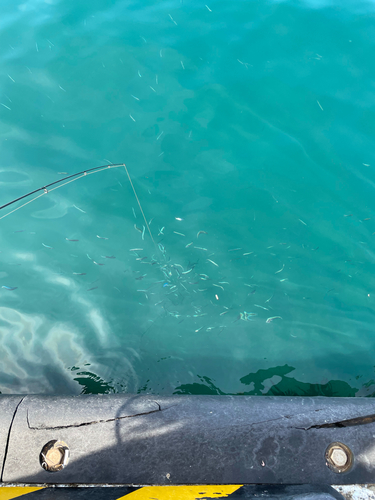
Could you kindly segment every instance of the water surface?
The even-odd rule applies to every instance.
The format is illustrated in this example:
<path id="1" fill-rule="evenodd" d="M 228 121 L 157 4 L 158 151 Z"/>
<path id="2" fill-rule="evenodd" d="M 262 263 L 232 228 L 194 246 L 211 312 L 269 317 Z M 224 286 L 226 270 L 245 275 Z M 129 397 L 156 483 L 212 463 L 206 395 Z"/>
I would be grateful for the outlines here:
<path id="1" fill-rule="evenodd" d="M 49 393 L 112 392 L 270 394 L 365 396 L 374 395 L 374 167 L 374 6 L 373 2 L 213 1 L 103 1 L 34 0 L 4 3 L 0 31 L 0 133 L 0 204 L 70 174 L 101 165 L 125 162 L 152 234 L 152 240 L 124 168 L 114 168 L 88 176 L 46 194 L 0 221 L 0 338 L 0 390 L 4 393 Z"/>

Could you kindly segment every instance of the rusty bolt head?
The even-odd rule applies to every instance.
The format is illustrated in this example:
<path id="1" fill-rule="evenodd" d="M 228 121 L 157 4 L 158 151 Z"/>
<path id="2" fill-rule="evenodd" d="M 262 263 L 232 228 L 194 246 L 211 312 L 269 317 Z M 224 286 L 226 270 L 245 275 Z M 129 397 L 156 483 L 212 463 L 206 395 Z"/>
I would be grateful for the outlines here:
<path id="1" fill-rule="evenodd" d="M 330 458 L 337 468 L 338 467 L 343 467 L 346 465 L 348 457 L 347 456 L 344 450 L 338 448 L 332 450 Z"/>
<path id="2" fill-rule="evenodd" d="M 68 464 L 70 452 L 68 446 L 62 441 L 53 440 L 47 443 L 43 448 L 41 452 L 39 457 L 41 466 L 47 471 L 52 472 L 57 472 L 61 470 Z"/>
<path id="3" fill-rule="evenodd" d="M 352 467 L 353 461 L 353 455 L 351 451 L 347 446 L 339 442 L 335 442 L 330 444 L 326 450 L 325 455 L 327 465 L 333 472 L 338 473 L 342 473 L 348 471 Z"/>

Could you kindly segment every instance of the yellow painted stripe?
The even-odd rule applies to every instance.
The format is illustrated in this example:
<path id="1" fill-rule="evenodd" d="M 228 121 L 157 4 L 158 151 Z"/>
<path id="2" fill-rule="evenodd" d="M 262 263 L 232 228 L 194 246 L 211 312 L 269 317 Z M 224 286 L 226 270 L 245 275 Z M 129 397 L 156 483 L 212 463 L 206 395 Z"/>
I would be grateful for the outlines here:
<path id="1" fill-rule="evenodd" d="M 27 494 L 44 488 L 40 487 L 0 487 L 0 500 L 10 500 Z"/>
<path id="2" fill-rule="evenodd" d="M 241 485 L 210 485 L 206 486 L 154 486 L 141 488 L 127 495 L 120 497 L 118 500 L 166 500 L 192 500 L 209 497 L 212 498 L 221 498 L 226 497 L 243 486 Z"/>

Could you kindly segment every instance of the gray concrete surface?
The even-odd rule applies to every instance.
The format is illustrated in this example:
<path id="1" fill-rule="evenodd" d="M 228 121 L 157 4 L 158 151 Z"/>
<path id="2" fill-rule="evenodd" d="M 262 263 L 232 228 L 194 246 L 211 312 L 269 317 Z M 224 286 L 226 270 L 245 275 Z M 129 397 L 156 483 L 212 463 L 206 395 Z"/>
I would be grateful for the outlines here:
<path id="1" fill-rule="evenodd" d="M 375 500 L 375 484 L 366 484 L 362 485 L 331 485 L 348 500 Z"/>

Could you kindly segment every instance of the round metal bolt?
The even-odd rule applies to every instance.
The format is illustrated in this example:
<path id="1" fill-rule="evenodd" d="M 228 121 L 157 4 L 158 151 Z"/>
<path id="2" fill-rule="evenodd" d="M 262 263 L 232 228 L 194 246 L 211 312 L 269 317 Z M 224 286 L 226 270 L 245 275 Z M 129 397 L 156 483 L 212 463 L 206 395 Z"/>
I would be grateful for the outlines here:
<path id="1" fill-rule="evenodd" d="M 353 461 L 353 455 L 351 451 L 347 446 L 339 442 L 335 442 L 330 444 L 326 450 L 325 455 L 327 465 L 333 472 L 338 473 L 342 473 L 348 471 L 352 467 Z"/>
<path id="2" fill-rule="evenodd" d="M 347 456 L 343 449 L 334 449 L 331 454 L 331 459 L 335 466 L 338 467 L 344 467 L 347 461 Z"/>
<path id="3" fill-rule="evenodd" d="M 70 453 L 69 449 L 65 442 L 61 441 L 54 440 L 47 443 L 43 448 L 41 452 L 39 457 L 40 463 L 43 469 L 50 472 L 56 472 L 60 471 L 68 464 Z"/>

